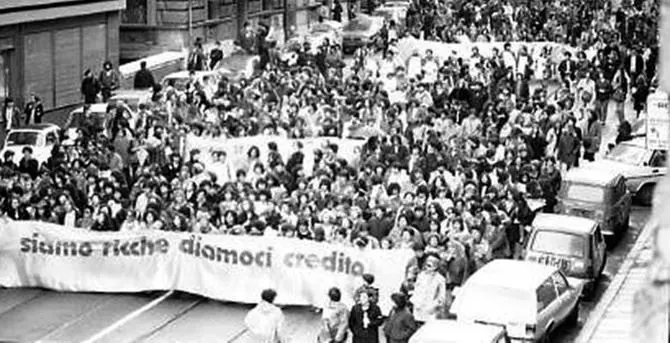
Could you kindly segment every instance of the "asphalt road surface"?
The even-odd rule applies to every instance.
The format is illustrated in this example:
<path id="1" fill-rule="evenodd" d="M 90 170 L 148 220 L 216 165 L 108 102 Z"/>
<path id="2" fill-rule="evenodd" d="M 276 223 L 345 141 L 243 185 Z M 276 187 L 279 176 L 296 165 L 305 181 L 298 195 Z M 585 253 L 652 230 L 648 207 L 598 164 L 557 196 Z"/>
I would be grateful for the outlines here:
<path id="1" fill-rule="evenodd" d="M 67 293 L 37 289 L 0 289 L 0 341 L 5 342 L 207 342 L 248 342 L 245 334 L 244 317 L 251 306 L 214 301 L 196 296 L 178 293 L 157 292 L 136 294 Z M 610 248 L 607 265 L 593 300 L 582 303 L 579 326 L 570 328 L 561 328 L 555 338 L 555 342 L 573 342 L 577 336 L 581 327 L 616 273 L 650 215 L 650 209 L 646 207 L 633 207 L 629 232 L 617 244 Z M 319 325 L 319 315 L 304 307 L 286 307 L 284 311 L 287 317 L 287 323 L 292 342 L 299 343 L 314 342 Z"/>

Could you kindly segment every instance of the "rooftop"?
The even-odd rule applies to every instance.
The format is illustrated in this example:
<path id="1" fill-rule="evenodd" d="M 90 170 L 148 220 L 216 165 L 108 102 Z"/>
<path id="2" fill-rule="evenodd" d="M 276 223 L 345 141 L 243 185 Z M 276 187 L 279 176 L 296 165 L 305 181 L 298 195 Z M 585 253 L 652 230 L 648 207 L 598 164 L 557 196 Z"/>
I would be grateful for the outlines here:
<path id="1" fill-rule="evenodd" d="M 582 183 L 599 186 L 608 186 L 614 183 L 619 176 L 621 176 L 620 172 L 607 169 L 600 169 L 592 168 L 587 165 L 586 166 L 572 169 L 567 172 L 565 179 L 567 181 Z"/>
<path id="2" fill-rule="evenodd" d="M 497 259 L 488 263 L 476 272 L 467 280 L 466 284 L 485 285 L 490 285 L 494 284 L 506 288 L 526 291 L 531 290 L 533 291 L 553 273 L 558 269 L 553 267 L 532 262 L 516 260 Z"/>
<path id="3" fill-rule="evenodd" d="M 536 216 L 532 224 L 533 228 L 552 229 L 550 230 L 569 233 L 582 234 L 588 234 L 595 228 L 596 222 L 590 219 L 568 215 L 540 213 L 536 215 Z"/>

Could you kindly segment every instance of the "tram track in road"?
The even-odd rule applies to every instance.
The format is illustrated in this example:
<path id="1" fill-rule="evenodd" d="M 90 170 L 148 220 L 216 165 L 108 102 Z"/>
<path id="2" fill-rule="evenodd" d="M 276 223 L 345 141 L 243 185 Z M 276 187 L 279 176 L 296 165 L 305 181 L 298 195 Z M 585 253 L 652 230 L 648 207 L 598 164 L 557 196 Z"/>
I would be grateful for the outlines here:
<path id="1" fill-rule="evenodd" d="M 170 290 L 155 299 L 123 317 L 110 325 L 106 327 L 87 339 L 82 342 L 85 343 L 92 343 L 100 341 L 100 340 L 121 327 L 127 323 L 143 314 L 167 299 L 174 294 L 174 290 Z"/>
<path id="2" fill-rule="evenodd" d="M 133 343 L 137 343 L 144 342 L 148 340 L 153 336 L 162 330 L 178 320 L 194 309 L 206 300 L 203 298 L 199 298 L 195 300 L 185 308 L 179 311 L 172 317 L 162 323 L 155 328 L 143 335 L 132 341 Z"/>

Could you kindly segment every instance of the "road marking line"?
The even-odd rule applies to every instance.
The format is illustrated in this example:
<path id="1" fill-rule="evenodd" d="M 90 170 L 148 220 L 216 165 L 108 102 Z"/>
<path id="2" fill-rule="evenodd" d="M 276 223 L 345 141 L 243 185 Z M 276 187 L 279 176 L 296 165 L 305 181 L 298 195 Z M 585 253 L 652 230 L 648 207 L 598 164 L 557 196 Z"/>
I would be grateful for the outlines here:
<path id="1" fill-rule="evenodd" d="M 247 328 L 246 328 L 242 330 L 226 342 L 228 343 L 232 343 L 244 335 L 248 330 Z"/>
<path id="2" fill-rule="evenodd" d="M 27 304 L 47 294 L 44 290 L 40 290 L 37 293 L 23 301 L 12 306 L 2 312 L 0 312 L 0 317 L 16 309 L 17 308 Z"/>
<path id="3" fill-rule="evenodd" d="M 604 318 L 606 312 L 615 299 L 621 289 L 624 285 L 630 271 L 637 262 L 637 258 L 641 253 L 647 242 L 651 239 L 657 224 L 652 213 L 644 228 L 637 238 L 636 242 L 625 258 L 623 263 L 617 272 L 614 278 L 598 303 L 589 316 L 585 324 L 581 329 L 576 341 L 579 343 L 586 343 L 594 336 L 597 329 Z"/>
<path id="4" fill-rule="evenodd" d="M 175 291 L 171 290 L 161 296 L 155 299 L 149 303 L 130 313 L 94 335 L 88 339 L 81 343 L 92 343 L 97 341 L 125 324 L 135 318 L 154 307 L 165 300 L 172 295 Z"/>
<path id="5" fill-rule="evenodd" d="M 115 300 L 112 296 L 109 299 L 102 301 L 89 310 L 85 312 L 71 320 L 61 325 L 55 329 L 49 332 L 37 340 L 36 339 L 36 343 L 45 342 L 49 342 L 47 338 L 62 330 L 63 330 L 72 325 L 80 321 L 89 315 L 95 312 L 101 308 L 105 305 Z"/>
<path id="6" fill-rule="evenodd" d="M 141 336 L 132 342 L 142 342 L 146 341 L 163 329 L 176 321 L 196 307 L 203 302 L 206 298 L 202 298 L 194 301 L 187 306 L 181 310 L 175 315 L 158 326 L 149 332 Z"/>

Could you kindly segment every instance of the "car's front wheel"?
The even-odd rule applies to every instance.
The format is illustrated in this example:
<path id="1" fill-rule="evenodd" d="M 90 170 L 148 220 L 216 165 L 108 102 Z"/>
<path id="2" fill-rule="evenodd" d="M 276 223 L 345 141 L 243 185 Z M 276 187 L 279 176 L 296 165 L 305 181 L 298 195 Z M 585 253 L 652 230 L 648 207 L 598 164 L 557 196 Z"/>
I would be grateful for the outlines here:
<path id="1" fill-rule="evenodd" d="M 654 184 L 646 184 L 637 192 L 636 196 L 636 200 L 640 203 L 646 206 L 651 206 L 652 204 L 655 186 Z"/>
<path id="2" fill-rule="evenodd" d="M 579 308 L 580 304 L 578 300 L 574 307 L 567 318 L 565 324 L 571 327 L 578 325 L 579 315 Z"/>

